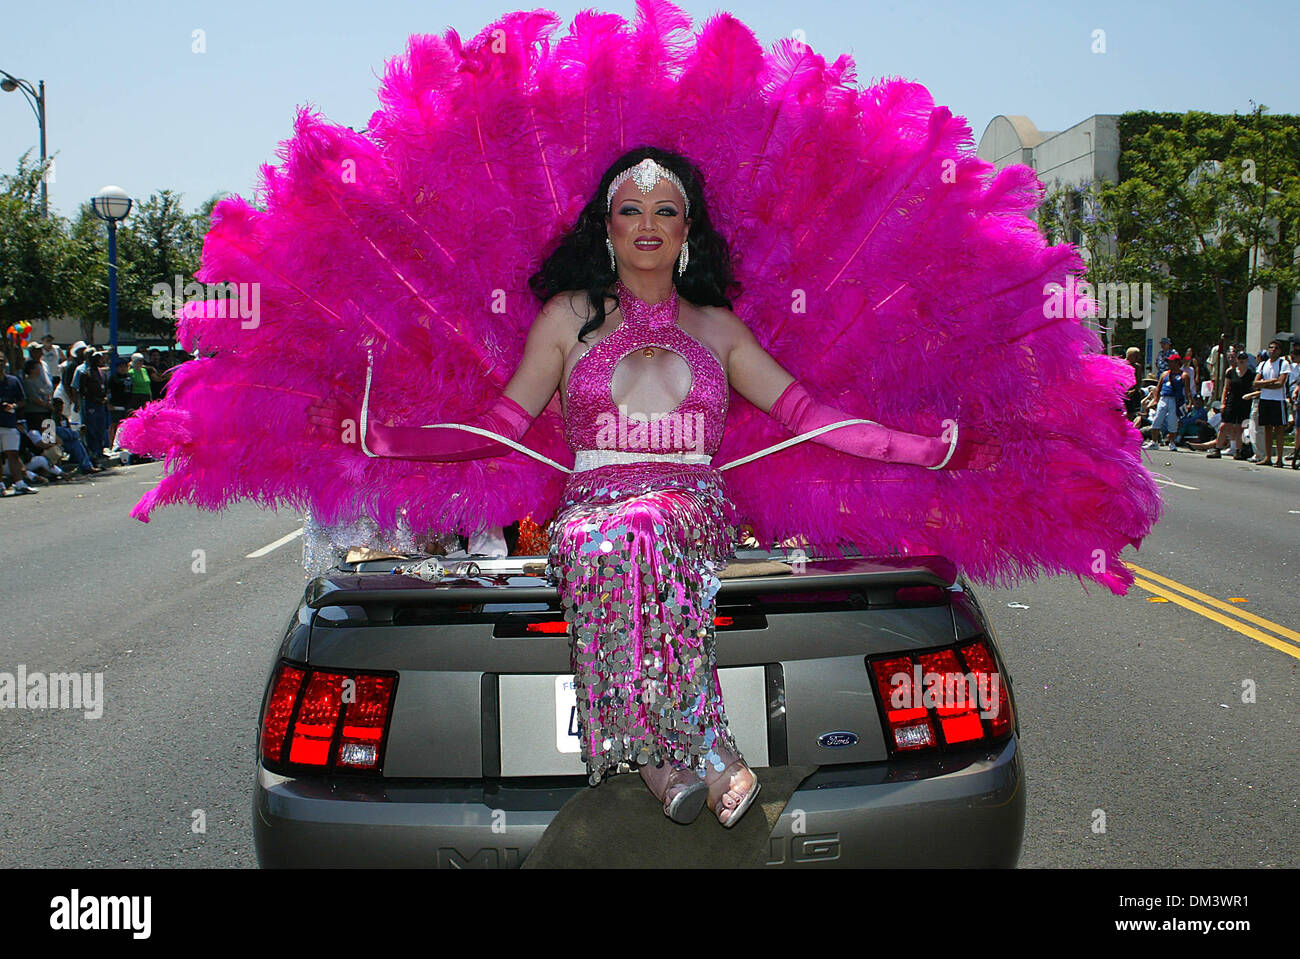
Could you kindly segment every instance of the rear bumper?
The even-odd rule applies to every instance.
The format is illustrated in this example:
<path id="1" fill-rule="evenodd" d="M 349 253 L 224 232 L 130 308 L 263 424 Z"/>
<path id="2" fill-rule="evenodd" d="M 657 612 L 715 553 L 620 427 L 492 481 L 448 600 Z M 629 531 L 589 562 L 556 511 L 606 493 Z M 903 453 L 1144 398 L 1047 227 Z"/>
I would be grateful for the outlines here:
<path id="1" fill-rule="evenodd" d="M 589 787 L 578 777 L 544 781 L 367 781 L 356 779 L 289 779 L 268 771 L 259 764 L 254 796 L 254 834 L 259 863 L 264 867 L 396 867 L 495 868 L 519 866 L 533 849 L 558 809 L 574 794 Z M 996 750 L 898 762 L 822 767 L 795 792 L 773 831 L 768 865 L 792 867 L 1014 867 L 1019 858 L 1025 820 L 1025 785 L 1020 745 L 1015 736 Z"/>

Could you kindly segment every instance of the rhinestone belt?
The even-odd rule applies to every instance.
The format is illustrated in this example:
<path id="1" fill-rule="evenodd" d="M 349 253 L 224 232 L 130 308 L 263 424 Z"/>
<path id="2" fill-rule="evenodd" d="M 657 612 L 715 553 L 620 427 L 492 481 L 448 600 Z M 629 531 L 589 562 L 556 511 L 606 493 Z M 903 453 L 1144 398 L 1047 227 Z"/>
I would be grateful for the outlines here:
<path id="1" fill-rule="evenodd" d="M 575 451 L 574 473 L 616 463 L 651 462 L 674 462 L 700 464 L 709 464 L 713 458 L 708 454 L 687 452 L 663 453 L 617 450 L 586 449 Z"/>

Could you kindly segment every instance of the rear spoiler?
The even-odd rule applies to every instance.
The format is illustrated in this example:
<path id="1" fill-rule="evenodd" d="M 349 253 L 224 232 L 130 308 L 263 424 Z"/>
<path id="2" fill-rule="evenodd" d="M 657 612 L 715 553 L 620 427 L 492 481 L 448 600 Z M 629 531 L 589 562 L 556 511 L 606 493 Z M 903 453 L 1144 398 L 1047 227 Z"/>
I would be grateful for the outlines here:
<path id="1" fill-rule="evenodd" d="M 312 608 L 353 605 L 424 606 L 539 603 L 558 604 L 558 588 L 544 583 L 517 585 L 494 583 L 485 578 L 474 580 L 454 580 L 448 583 L 427 583 L 416 578 L 378 571 L 325 576 L 313 580 L 306 589 L 306 605 Z M 952 563 L 939 557 L 910 557 L 894 559 L 850 560 L 810 564 L 820 567 L 841 566 L 845 569 L 777 575 L 723 577 L 718 594 L 718 604 L 756 594 L 805 593 L 823 591 L 864 591 L 870 604 L 882 603 L 892 603 L 893 591 L 902 586 L 934 586 L 948 590 L 957 583 L 957 572 Z M 526 575 L 531 582 L 541 578 L 536 575 Z"/>

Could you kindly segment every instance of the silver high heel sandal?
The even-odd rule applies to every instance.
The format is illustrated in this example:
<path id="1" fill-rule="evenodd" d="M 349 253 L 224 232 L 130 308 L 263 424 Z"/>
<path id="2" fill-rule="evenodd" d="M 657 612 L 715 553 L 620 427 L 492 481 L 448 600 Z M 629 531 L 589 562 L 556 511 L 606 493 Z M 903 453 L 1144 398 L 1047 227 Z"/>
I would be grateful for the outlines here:
<path id="1" fill-rule="evenodd" d="M 693 822 L 703 808 L 708 795 L 708 788 L 705 783 L 692 769 L 671 765 L 665 777 L 662 767 L 653 768 L 643 779 L 652 792 L 663 804 L 664 815 L 676 823 L 685 825 Z M 661 788 L 657 788 L 653 780 L 664 779 Z"/>
<path id="2" fill-rule="evenodd" d="M 751 805 L 758 794 L 761 787 L 756 775 L 741 759 L 736 759 L 723 772 L 708 788 L 708 806 L 725 828 L 732 828 Z M 731 791 L 731 783 L 735 775 L 743 770 L 747 771 L 752 779 L 752 785 L 733 809 L 722 802 L 724 796 Z M 721 817 L 720 812 L 730 809 L 730 813 L 724 822 Z"/>

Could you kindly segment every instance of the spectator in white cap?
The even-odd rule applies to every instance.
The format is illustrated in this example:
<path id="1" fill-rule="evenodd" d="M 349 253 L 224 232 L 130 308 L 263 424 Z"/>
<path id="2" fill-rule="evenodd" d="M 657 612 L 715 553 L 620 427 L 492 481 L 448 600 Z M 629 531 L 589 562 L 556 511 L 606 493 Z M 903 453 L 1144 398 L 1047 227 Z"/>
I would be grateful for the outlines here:
<path id="1" fill-rule="evenodd" d="M 89 453 L 92 459 L 96 461 L 103 457 L 108 438 L 109 421 L 108 402 L 108 384 L 103 371 L 104 354 L 87 349 L 85 362 L 78 368 L 73 378 L 73 385 L 80 397 Z"/>
<path id="2" fill-rule="evenodd" d="M 53 396 L 64 401 L 64 407 L 72 425 L 77 426 L 81 425 L 80 412 L 80 398 L 73 384 L 75 370 L 82 364 L 87 346 L 83 341 L 78 341 L 69 348 L 67 359 L 59 366 L 60 381 Z"/>
<path id="3" fill-rule="evenodd" d="M 65 357 L 64 351 L 55 343 L 53 335 L 47 333 L 42 337 L 41 348 L 42 352 L 41 359 L 52 384 L 56 385 L 60 375 L 59 368 Z"/>

